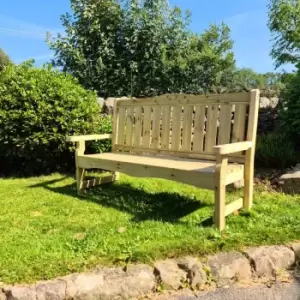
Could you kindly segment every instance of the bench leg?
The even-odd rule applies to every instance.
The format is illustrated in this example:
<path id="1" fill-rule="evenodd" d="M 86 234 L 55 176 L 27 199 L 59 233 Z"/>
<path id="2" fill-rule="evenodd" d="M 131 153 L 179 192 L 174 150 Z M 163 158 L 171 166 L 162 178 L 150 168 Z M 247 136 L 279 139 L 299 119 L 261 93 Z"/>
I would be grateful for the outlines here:
<path id="1" fill-rule="evenodd" d="M 253 204 L 253 196 L 254 176 L 254 159 L 253 154 L 251 150 L 248 150 L 246 154 L 246 158 L 244 170 L 244 182 L 245 180 L 244 187 L 244 206 L 243 204 L 244 209 L 249 210 L 252 208 Z"/>
<path id="2" fill-rule="evenodd" d="M 215 205 L 214 222 L 216 226 L 219 230 L 224 230 L 225 228 L 225 208 L 226 192 L 226 188 L 225 184 L 221 181 L 220 180 L 219 185 L 218 184 L 215 188 Z"/>
<path id="3" fill-rule="evenodd" d="M 77 167 L 76 168 L 76 178 L 77 188 L 77 192 L 79 195 L 82 188 L 83 182 L 84 184 L 85 174 L 85 169 Z"/>

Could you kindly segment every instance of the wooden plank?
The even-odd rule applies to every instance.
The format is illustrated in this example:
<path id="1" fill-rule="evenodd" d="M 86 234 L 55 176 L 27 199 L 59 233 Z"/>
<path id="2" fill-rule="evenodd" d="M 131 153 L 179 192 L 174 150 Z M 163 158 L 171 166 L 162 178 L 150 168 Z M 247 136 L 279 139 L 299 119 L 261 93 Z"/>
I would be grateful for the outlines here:
<path id="1" fill-rule="evenodd" d="M 116 149 L 117 151 L 121 151 L 137 153 L 147 153 L 165 155 L 173 155 L 179 157 L 195 158 L 200 159 L 211 160 L 215 161 L 216 157 L 215 153 L 211 152 L 207 153 L 192 151 L 193 150 L 188 151 L 176 150 L 156 149 L 148 148 L 149 149 L 144 148 L 122 145 L 116 145 Z M 233 155 L 228 157 L 230 162 L 240 163 L 244 163 L 245 161 L 245 157 L 243 156 L 237 156 Z"/>
<path id="2" fill-rule="evenodd" d="M 249 103 L 249 93 L 245 92 L 239 93 L 220 94 L 202 95 L 180 94 L 170 94 L 158 96 L 150 98 L 146 98 L 127 100 L 119 100 L 119 107 L 140 106 L 157 106 L 155 105 L 162 106 L 166 105 L 173 106 L 185 106 L 192 105 L 190 106 L 199 105 L 199 103 L 208 104 L 212 104 L 233 103 L 231 104 L 240 103 Z"/>
<path id="3" fill-rule="evenodd" d="M 225 216 L 227 216 L 231 214 L 236 211 L 237 211 L 243 207 L 243 198 L 241 198 L 225 206 Z"/>
<path id="4" fill-rule="evenodd" d="M 135 108 L 135 119 L 134 136 L 134 145 L 135 147 L 139 147 L 141 146 L 141 142 L 142 126 L 142 107 L 138 107 L 140 106 L 136 107 Z"/>
<path id="5" fill-rule="evenodd" d="M 180 149 L 181 137 L 181 119 L 182 107 L 180 106 L 175 106 L 177 107 L 173 107 L 172 122 L 172 147 L 171 145 L 172 150 L 178 150 Z"/>
<path id="6" fill-rule="evenodd" d="M 247 105 L 245 104 L 236 104 L 235 107 L 234 120 L 232 136 L 232 143 L 244 141 L 245 139 L 245 133 L 246 119 L 246 115 Z"/>
<path id="7" fill-rule="evenodd" d="M 182 148 L 184 151 L 187 150 L 191 150 L 191 145 L 192 131 L 193 113 L 193 106 L 184 106 L 183 123 L 182 144 Z"/>
<path id="8" fill-rule="evenodd" d="M 131 146 L 132 146 L 133 140 L 133 119 L 134 117 L 133 112 L 133 108 L 127 108 L 127 115 L 126 132 L 126 145 Z"/>
<path id="9" fill-rule="evenodd" d="M 171 107 L 169 106 L 165 106 L 163 107 L 162 122 L 162 135 L 161 148 L 164 149 L 169 149 L 170 143 L 170 125 L 171 111 Z"/>
<path id="10" fill-rule="evenodd" d="M 152 135 L 151 144 L 151 148 L 156 149 L 158 148 L 160 139 L 160 126 L 161 112 L 161 108 L 159 107 L 154 107 L 153 110 L 153 122 Z"/>
<path id="11" fill-rule="evenodd" d="M 225 182 L 227 173 L 228 157 L 217 156 L 216 161 L 215 182 L 215 208 L 214 221 L 217 228 L 221 231 L 225 229 L 225 218 L 226 188 L 226 184 Z"/>
<path id="12" fill-rule="evenodd" d="M 119 100 L 115 100 L 114 102 L 113 117 L 113 128 L 112 145 L 112 150 L 114 153 L 115 149 L 115 144 L 117 144 L 118 126 L 118 115 L 119 117 L 118 110 L 118 104 Z"/>
<path id="13" fill-rule="evenodd" d="M 142 164 L 133 164 L 129 162 L 111 161 L 104 159 L 96 159 L 86 156 L 80 156 L 79 161 L 80 165 L 85 166 L 86 169 L 103 169 L 111 171 L 115 171 L 127 174 L 131 176 L 140 177 L 150 177 L 166 179 L 191 185 L 201 188 L 213 190 L 214 188 L 214 173 L 202 173 L 197 171 L 193 171 L 179 170 L 157 166 L 150 166 Z"/>
<path id="14" fill-rule="evenodd" d="M 231 123 L 232 117 L 232 105 L 230 104 L 223 104 L 225 105 L 221 105 L 220 120 L 219 128 L 218 141 L 217 145 L 221 145 L 230 143 L 231 131 L 231 127 L 232 121 Z"/>
<path id="15" fill-rule="evenodd" d="M 198 106 L 195 107 L 195 123 L 194 130 L 193 149 L 194 151 L 198 151 L 202 152 L 204 149 L 204 137 L 205 117 L 205 112 L 206 108 L 207 107 L 198 105 Z"/>
<path id="16" fill-rule="evenodd" d="M 84 141 L 81 140 L 76 142 L 75 160 L 76 172 L 76 177 L 77 193 L 79 194 L 82 187 L 82 183 L 85 177 L 85 169 L 81 167 L 80 166 L 78 161 L 79 157 L 79 156 L 83 156 L 85 151 L 85 141 Z"/>
<path id="17" fill-rule="evenodd" d="M 253 145 L 253 143 L 249 141 L 244 141 L 246 142 L 241 142 L 229 144 L 215 146 L 214 148 L 214 152 L 217 154 L 222 155 L 226 155 L 243 151 L 250 149 Z"/>
<path id="18" fill-rule="evenodd" d="M 118 179 L 116 175 L 111 175 L 103 177 L 95 178 L 88 180 L 82 182 L 81 189 L 84 189 L 92 187 L 99 185 L 116 181 Z"/>
<path id="19" fill-rule="evenodd" d="M 244 175 L 245 179 L 244 196 L 244 209 L 250 209 L 253 204 L 253 196 L 254 174 L 254 168 L 255 148 L 257 131 L 258 115 L 259 110 L 260 92 L 259 90 L 254 90 L 250 93 L 251 95 L 250 106 L 248 124 L 247 140 L 252 141 L 253 145 L 251 149 L 247 150 L 246 153 Z"/>
<path id="20" fill-rule="evenodd" d="M 143 147 L 148 148 L 149 148 L 150 144 L 151 128 L 151 106 L 150 108 L 149 106 L 144 108 L 143 126 Z"/>
<path id="21" fill-rule="evenodd" d="M 67 136 L 66 139 L 67 142 L 73 142 L 86 141 L 97 140 L 110 139 L 112 138 L 112 134 L 97 134 L 93 135 L 89 135 L 71 136 Z"/>
<path id="22" fill-rule="evenodd" d="M 118 144 L 124 144 L 124 139 L 125 127 L 126 113 L 125 108 L 121 107 L 123 108 L 119 108 L 118 126 L 118 130 L 117 141 Z"/>
<path id="23" fill-rule="evenodd" d="M 213 150 L 213 148 L 216 144 L 217 125 L 218 111 L 218 105 L 209 105 L 208 107 L 207 120 L 207 126 L 205 138 L 205 152 L 212 152 Z"/>

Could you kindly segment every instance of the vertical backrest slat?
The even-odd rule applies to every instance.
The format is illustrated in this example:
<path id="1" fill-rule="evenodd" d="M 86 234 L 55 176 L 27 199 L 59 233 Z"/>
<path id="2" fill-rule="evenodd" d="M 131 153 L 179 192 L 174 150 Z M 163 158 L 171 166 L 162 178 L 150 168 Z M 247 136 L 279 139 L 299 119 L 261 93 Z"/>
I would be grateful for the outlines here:
<path id="1" fill-rule="evenodd" d="M 126 145 L 128 146 L 132 146 L 133 140 L 133 120 L 134 116 L 133 113 L 133 108 L 129 107 L 131 108 L 127 108 L 127 112 L 126 127 Z"/>
<path id="2" fill-rule="evenodd" d="M 252 90 L 250 93 L 250 103 L 248 121 L 247 140 L 250 141 L 252 141 L 254 144 L 255 145 L 257 133 L 258 117 L 259 105 L 260 95 L 260 91 L 258 90 Z"/>
<path id="3" fill-rule="evenodd" d="M 161 107 L 157 107 L 159 106 L 153 108 L 153 121 L 151 146 L 151 148 L 157 149 L 159 144 L 160 126 L 161 111 Z"/>
<path id="4" fill-rule="evenodd" d="M 235 107 L 234 115 L 234 119 L 232 135 L 232 143 L 244 141 L 246 133 L 245 134 L 246 123 L 246 119 L 247 105 L 245 104 L 236 104 Z"/>
<path id="5" fill-rule="evenodd" d="M 205 152 L 213 152 L 213 148 L 216 144 L 217 125 L 218 111 L 218 105 L 214 104 L 210 105 L 208 105 L 207 122 L 207 126 L 205 138 Z"/>
<path id="6" fill-rule="evenodd" d="M 140 106 L 136 106 L 134 110 L 135 110 L 135 120 L 134 137 L 134 146 L 136 147 L 140 147 L 141 143 L 142 118 L 142 107 Z"/>
<path id="7" fill-rule="evenodd" d="M 195 121 L 194 130 L 193 149 L 195 151 L 203 151 L 204 138 L 205 120 L 205 114 L 206 106 L 202 105 L 199 105 L 195 107 Z"/>
<path id="8" fill-rule="evenodd" d="M 170 139 L 170 123 L 171 111 L 171 107 L 169 106 L 165 106 L 163 107 L 162 122 L 162 131 L 161 136 L 162 134 L 161 148 L 164 149 L 169 149 Z"/>
<path id="9" fill-rule="evenodd" d="M 118 121 L 119 115 L 118 108 L 119 110 L 117 103 L 118 105 L 118 100 L 116 100 L 114 101 L 113 118 L 113 126 L 112 143 L 112 151 L 114 152 L 116 151 L 115 146 L 117 144 L 118 140 L 117 141 L 118 133 Z"/>
<path id="10" fill-rule="evenodd" d="M 178 150 L 180 149 L 181 137 L 181 121 L 182 107 L 180 106 L 175 106 L 174 108 L 173 106 L 172 119 L 172 150 Z"/>
<path id="11" fill-rule="evenodd" d="M 217 144 L 219 145 L 228 144 L 230 143 L 232 118 L 232 105 L 230 104 L 225 104 L 220 106 L 221 111 L 220 113 L 219 132 L 218 136 L 218 140 Z"/>
<path id="12" fill-rule="evenodd" d="M 148 148 L 150 147 L 150 143 L 151 125 L 151 108 L 150 106 L 146 106 L 144 109 L 143 127 L 143 147 Z"/>
<path id="13" fill-rule="evenodd" d="M 182 149 L 185 150 L 191 150 L 191 142 L 192 132 L 193 114 L 193 106 L 185 106 L 184 109 L 183 119 L 182 134 Z"/>
<path id="14" fill-rule="evenodd" d="M 126 113 L 125 108 L 121 107 L 119 108 L 118 127 L 117 143 L 121 145 L 125 144 L 124 143 L 124 137 L 125 127 Z"/>

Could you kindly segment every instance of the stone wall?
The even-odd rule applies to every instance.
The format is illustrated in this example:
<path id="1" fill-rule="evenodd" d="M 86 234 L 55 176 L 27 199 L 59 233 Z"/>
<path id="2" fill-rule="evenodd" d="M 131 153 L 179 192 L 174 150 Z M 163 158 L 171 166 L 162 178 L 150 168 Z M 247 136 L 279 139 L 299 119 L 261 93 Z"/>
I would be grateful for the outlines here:
<path id="1" fill-rule="evenodd" d="M 258 125 L 258 134 L 274 132 L 279 126 L 278 111 L 279 97 L 266 98 L 268 97 L 261 97 L 260 102 L 260 107 Z M 113 109 L 114 101 L 120 99 L 125 100 L 130 98 L 126 98 L 128 97 L 116 98 L 111 97 L 106 99 L 102 98 L 98 98 L 99 105 L 102 107 L 102 113 L 108 115 L 113 114 Z"/>

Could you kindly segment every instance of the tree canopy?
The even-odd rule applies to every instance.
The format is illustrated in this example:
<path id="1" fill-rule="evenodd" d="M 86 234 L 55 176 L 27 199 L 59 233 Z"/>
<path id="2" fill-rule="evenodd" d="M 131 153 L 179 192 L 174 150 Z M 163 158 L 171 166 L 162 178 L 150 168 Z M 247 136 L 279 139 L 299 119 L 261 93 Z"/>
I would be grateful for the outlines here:
<path id="1" fill-rule="evenodd" d="M 4 67 L 10 64 L 11 62 L 11 61 L 8 55 L 0 48 L 0 71 L 2 71 Z"/>
<path id="2" fill-rule="evenodd" d="M 207 92 L 223 84 L 226 72 L 234 67 L 235 62 L 232 47 L 233 43 L 230 37 L 230 29 L 224 24 L 218 26 L 213 24 L 202 34 L 192 33 L 188 28 L 190 20 L 190 12 L 183 13 L 178 7 L 170 7 L 167 0 L 71 0 L 72 14 L 65 13 L 61 18 L 66 33 L 48 38 L 49 45 L 55 52 L 55 58 L 53 64 L 74 75 L 84 87 L 98 91 L 99 95 L 107 96 L 128 95 L 139 96 L 159 94 L 169 92 L 189 92 L 198 93 Z"/>
<path id="3" fill-rule="evenodd" d="M 273 35 L 273 47 L 271 52 L 271 56 L 275 59 L 276 68 L 286 63 L 290 63 L 295 64 L 299 62 L 300 56 L 300 0 L 270 0 L 269 7 L 269 21 L 268 25 L 270 30 Z"/>

